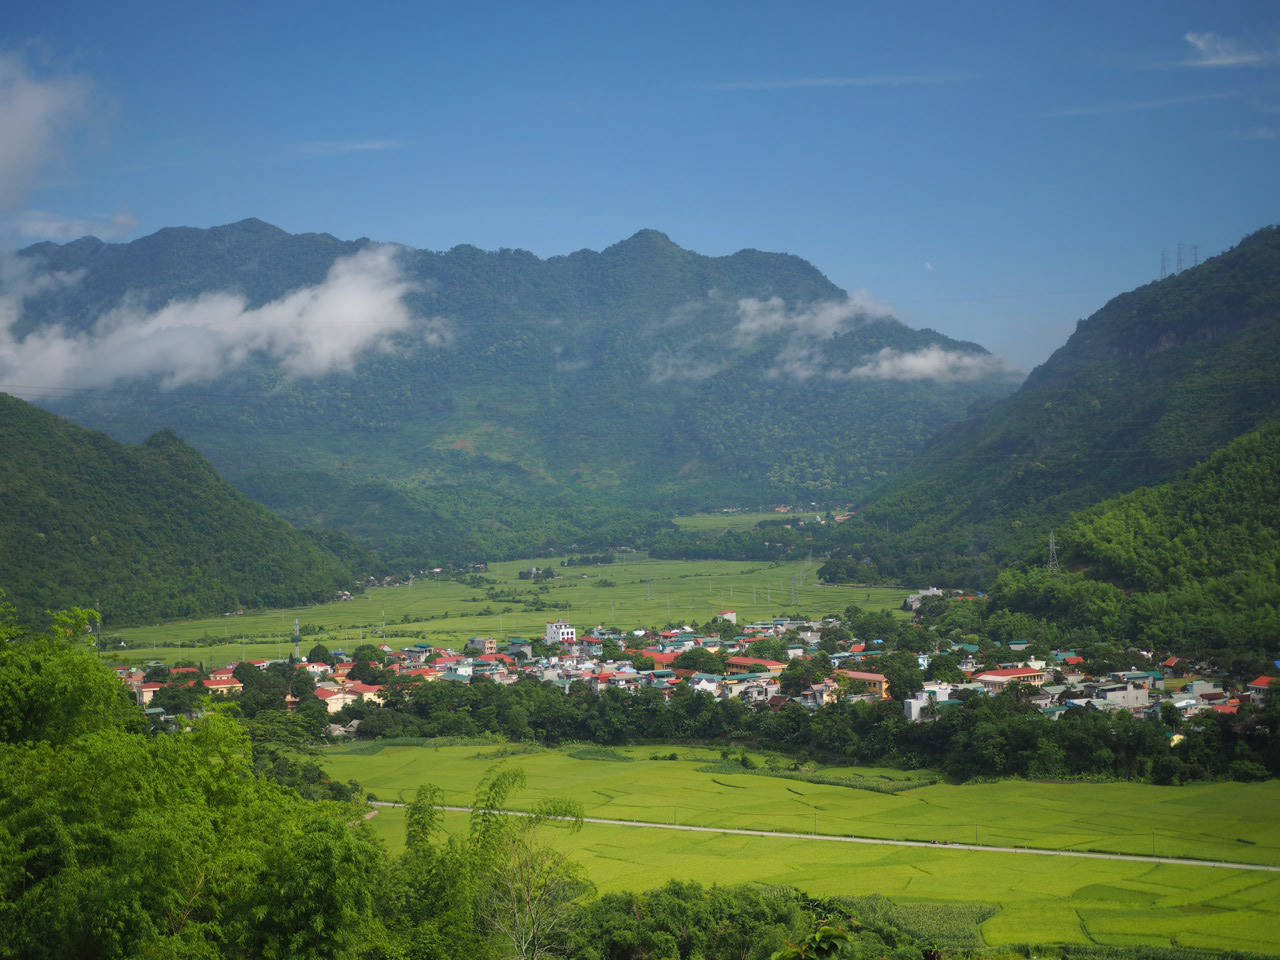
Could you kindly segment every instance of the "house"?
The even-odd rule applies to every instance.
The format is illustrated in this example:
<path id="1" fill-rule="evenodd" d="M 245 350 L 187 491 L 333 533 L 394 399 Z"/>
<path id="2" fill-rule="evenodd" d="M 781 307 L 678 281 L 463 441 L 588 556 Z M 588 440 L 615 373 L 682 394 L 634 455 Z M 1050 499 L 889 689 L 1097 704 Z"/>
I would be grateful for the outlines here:
<path id="1" fill-rule="evenodd" d="M 775 677 L 779 675 L 785 669 L 786 664 L 766 659 L 744 656 L 736 656 L 728 658 L 727 667 L 729 675 L 742 674 L 767 673 Z"/>
<path id="2" fill-rule="evenodd" d="M 239 693 L 243 691 L 243 684 L 238 680 L 233 677 L 211 677 L 204 681 L 204 686 L 212 693 L 216 693 L 226 695 Z"/>
<path id="3" fill-rule="evenodd" d="M 1265 702 L 1274 690 L 1280 689 L 1280 679 L 1271 676 L 1263 675 L 1250 682 L 1246 687 L 1254 700 L 1260 703 Z"/>
<path id="4" fill-rule="evenodd" d="M 361 698 L 358 695 L 349 691 L 332 689 L 325 687 L 317 687 L 315 694 L 325 705 L 328 713 L 336 713 L 347 705 Z"/>
<path id="5" fill-rule="evenodd" d="M 570 645 L 575 644 L 577 639 L 576 630 L 565 619 L 546 623 L 545 640 L 546 644 L 555 644 Z"/>
<path id="6" fill-rule="evenodd" d="M 468 652 L 478 653 L 483 655 L 488 654 L 493 654 L 497 652 L 498 642 L 496 638 L 490 637 L 472 637 L 466 643 L 464 649 Z"/>
<path id="7" fill-rule="evenodd" d="M 1017 682 L 1039 687 L 1046 683 L 1047 677 L 1043 669 L 1031 667 L 1008 667 L 994 670 L 983 671 L 974 675 L 973 679 L 981 683 L 988 693 L 997 693 L 1007 688 L 1010 683 Z"/>
<path id="8" fill-rule="evenodd" d="M 811 709 L 815 709 L 825 705 L 837 702 L 839 698 L 839 686 L 834 679 L 829 677 L 809 686 L 796 699 L 803 705 Z"/>
<path id="9" fill-rule="evenodd" d="M 1087 692 L 1092 699 L 1104 700 L 1130 710 L 1135 710 L 1146 706 L 1150 703 L 1148 688 L 1142 685 L 1125 681 L 1120 681 L 1093 685 L 1087 688 Z"/>
<path id="10" fill-rule="evenodd" d="M 888 680 L 886 676 L 878 673 L 840 669 L 835 671 L 835 675 L 843 676 L 855 681 L 859 681 L 866 684 L 868 692 L 878 699 L 888 699 L 889 695 L 887 690 Z"/>

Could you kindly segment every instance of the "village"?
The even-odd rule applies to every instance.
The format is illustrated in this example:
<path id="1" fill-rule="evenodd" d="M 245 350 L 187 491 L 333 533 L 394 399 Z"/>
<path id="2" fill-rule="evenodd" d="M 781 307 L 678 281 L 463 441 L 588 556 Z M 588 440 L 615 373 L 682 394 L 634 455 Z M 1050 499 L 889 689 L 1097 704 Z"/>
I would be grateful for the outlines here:
<path id="1" fill-rule="evenodd" d="M 1104 712 L 1125 711 L 1144 719 L 1172 710 L 1185 719 L 1202 712 L 1235 713 L 1243 702 L 1262 703 L 1280 680 L 1263 674 L 1236 691 L 1220 680 L 1193 678 L 1166 685 L 1166 677 L 1180 676 L 1190 665 L 1171 656 L 1158 669 L 1121 670 L 1097 676 L 1082 672 L 1083 659 L 1072 650 L 1054 650 L 1046 660 L 1026 655 L 1029 643 L 1013 641 L 1002 647 L 999 661 L 984 662 L 977 644 L 955 642 L 946 652 L 959 658 L 960 681 L 925 680 L 905 697 L 891 688 L 890 677 L 875 668 L 887 653 L 882 639 L 842 641 L 833 652 L 823 648 L 823 631 L 834 622 L 779 618 L 707 635 L 689 626 L 624 633 L 597 627 L 581 635 L 568 620 L 548 621 L 544 635 L 536 639 L 473 636 L 459 652 L 419 642 L 397 650 L 384 642 L 375 646 L 380 662 L 351 660 L 343 650 L 328 651 L 326 659 L 304 658 L 296 647 L 293 661 L 314 680 L 314 694 L 332 715 L 359 701 L 383 705 L 387 686 L 434 682 L 469 684 L 479 678 L 508 686 L 525 677 L 554 685 L 566 693 L 577 683 L 596 693 L 609 689 L 631 692 L 650 687 L 669 699 L 681 686 L 724 700 L 736 698 L 755 708 L 777 710 L 792 702 L 810 710 L 838 702 L 900 700 L 906 720 L 917 724 L 935 719 L 943 709 L 974 697 L 1013 692 L 1054 720 L 1072 707 Z M 119 666 L 117 672 L 145 711 L 160 719 L 166 713 L 151 702 L 165 687 L 198 685 L 215 696 L 236 696 L 245 690 L 235 662 L 205 672 L 198 666 L 161 667 L 162 679 L 151 670 Z M 831 669 L 818 681 L 784 691 L 783 675 L 789 665 L 826 657 Z M 725 665 L 716 672 L 686 666 L 692 651 L 703 651 Z M 754 655 L 766 647 L 785 650 L 785 660 Z M 923 672 L 938 653 L 916 653 L 914 658 Z M 737 627 L 737 613 L 726 609 L 716 620 Z M 356 725 L 331 725 L 331 736 L 354 732 Z M 251 660 L 244 663 L 263 670 L 283 660 Z M 387 682 L 366 682 L 368 666 L 378 670 Z M 296 708 L 300 697 L 290 693 L 286 706 Z"/>

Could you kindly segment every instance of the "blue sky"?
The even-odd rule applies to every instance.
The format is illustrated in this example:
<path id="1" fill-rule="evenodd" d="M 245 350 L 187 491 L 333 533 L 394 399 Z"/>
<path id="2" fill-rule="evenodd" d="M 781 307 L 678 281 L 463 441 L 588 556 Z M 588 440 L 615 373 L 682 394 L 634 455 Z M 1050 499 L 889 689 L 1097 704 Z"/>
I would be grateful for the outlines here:
<path id="1" fill-rule="evenodd" d="M 254 215 L 294 232 L 318 231 L 446 249 L 460 243 L 525 248 L 544 256 L 609 245 L 646 226 L 662 230 L 683 246 L 714 256 L 749 247 L 800 254 L 849 291 L 864 290 L 907 322 L 982 343 L 1026 369 L 1042 360 L 1109 297 L 1158 277 L 1161 253 L 1210 256 L 1280 216 L 1280 3 L 1020 3 L 982 7 L 953 3 L 846 3 L 233 4 L 28 4 L 7 13 L 0 37 L 0 227 L 7 247 L 86 233 L 121 241 L 171 225 L 211 226 Z"/>

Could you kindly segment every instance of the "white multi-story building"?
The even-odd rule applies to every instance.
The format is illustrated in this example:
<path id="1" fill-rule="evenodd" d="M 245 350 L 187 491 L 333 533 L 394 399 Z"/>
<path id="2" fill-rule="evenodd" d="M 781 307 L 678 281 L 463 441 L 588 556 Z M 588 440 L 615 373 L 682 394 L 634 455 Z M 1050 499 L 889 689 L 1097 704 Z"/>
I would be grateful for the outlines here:
<path id="1" fill-rule="evenodd" d="M 562 644 L 576 644 L 576 630 L 567 621 L 558 620 L 546 624 L 545 642 L 549 644 L 555 643 Z"/>

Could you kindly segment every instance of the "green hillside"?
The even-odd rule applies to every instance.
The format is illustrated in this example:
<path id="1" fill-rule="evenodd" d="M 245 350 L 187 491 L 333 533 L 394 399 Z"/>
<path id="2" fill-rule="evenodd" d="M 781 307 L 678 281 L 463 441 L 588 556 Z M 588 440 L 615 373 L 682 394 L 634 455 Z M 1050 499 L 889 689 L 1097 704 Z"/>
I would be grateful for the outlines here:
<path id="1" fill-rule="evenodd" d="M 1063 629 L 1092 628 L 1111 638 L 1131 640 L 1144 648 L 1211 660 L 1244 677 L 1266 672 L 1268 661 L 1280 654 L 1280 421 L 1237 439 L 1177 481 L 1131 492 L 1086 510 L 1060 531 L 1058 552 L 1064 569 L 1054 574 L 1043 567 L 1043 552 L 1034 555 L 1023 569 L 1004 572 L 991 589 L 992 609 L 1005 609 L 1053 622 Z"/>
<path id="2" fill-rule="evenodd" d="M 235 484 L 301 526 L 340 529 L 380 548 L 384 557 L 423 560 L 489 559 L 618 542 L 676 512 L 781 501 L 841 501 L 867 493 L 916 453 L 930 436 L 977 405 L 1008 393 L 1016 382 L 983 348 L 860 311 L 814 267 L 795 256 L 750 250 L 712 258 L 683 249 L 659 232 L 647 229 L 598 253 L 586 250 L 544 260 L 522 250 L 400 250 L 398 263 L 415 288 L 404 299 L 417 324 L 393 339 L 390 349 L 360 355 L 352 371 L 293 379 L 261 354 L 209 381 L 162 391 L 156 381 L 127 380 L 43 403 L 79 422 L 135 442 L 161 427 L 172 428 L 205 455 Z M 321 281 L 335 260 L 369 248 L 369 241 L 343 242 L 326 235 L 294 235 L 253 220 L 207 230 L 168 229 L 125 245 L 90 240 L 32 246 L 22 254 L 31 268 L 77 278 L 27 298 L 23 329 L 84 328 L 123 302 L 143 311 L 212 291 L 238 291 L 252 308 Z M 894 380 L 867 367 L 876 356 L 930 349 L 967 360 L 965 376 Z"/>
<path id="3" fill-rule="evenodd" d="M 99 605 L 107 622 L 116 624 L 321 600 L 350 583 L 351 573 L 335 556 L 225 483 L 204 459 L 170 433 L 158 433 L 139 446 L 127 446 L 0 393 L 0 587 L 27 618 L 38 618 L 47 609 Z"/>
<path id="4" fill-rule="evenodd" d="M 1010 397 L 992 403 L 985 411 L 941 433 L 911 466 L 865 502 L 862 518 L 870 522 L 855 536 L 885 569 L 930 573 L 953 582 L 986 582 L 1000 563 L 1023 556 L 1072 513 L 1120 492 L 1172 479 L 1232 439 L 1280 414 L 1280 229 L 1271 226 L 1244 239 L 1237 247 L 1196 267 L 1117 297 L 1079 325 L 1073 336 Z M 934 558 L 947 553 L 957 559 L 940 563 Z M 879 532 L 892 530 L 891 542 Z"/>

